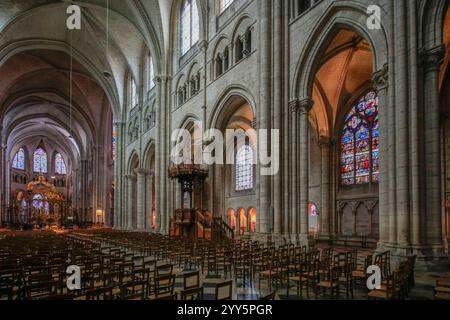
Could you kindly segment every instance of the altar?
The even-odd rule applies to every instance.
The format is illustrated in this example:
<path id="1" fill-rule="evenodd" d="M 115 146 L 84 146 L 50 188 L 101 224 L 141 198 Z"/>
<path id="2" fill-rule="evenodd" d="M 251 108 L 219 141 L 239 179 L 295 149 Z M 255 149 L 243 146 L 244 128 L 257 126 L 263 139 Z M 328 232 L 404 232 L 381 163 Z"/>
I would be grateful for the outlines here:
<path id="1" fill-rule="evenodd" d="M 47 182 L 43 176 L 40 176 L 37 181 L 33 181 L 27 184 L 25 192 L 22 192 L 17 195 L 17 199 L 20 215 L 19 221 L 23 224 L 32 225 L 36 228 L 59 228 L 65 225 L 67 217 L 69 205 L 63 196 L 52 183 Z"/>

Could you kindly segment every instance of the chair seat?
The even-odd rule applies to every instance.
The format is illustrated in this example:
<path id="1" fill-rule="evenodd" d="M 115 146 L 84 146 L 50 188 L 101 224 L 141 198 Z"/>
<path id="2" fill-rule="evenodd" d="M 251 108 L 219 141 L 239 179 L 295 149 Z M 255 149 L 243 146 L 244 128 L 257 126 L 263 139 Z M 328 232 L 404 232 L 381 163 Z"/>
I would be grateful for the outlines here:
<path id="1" fill-rule="evenodd" d="M 368 295 L 370 298 L 383 299 L 392 299 L 392 295 L 387 292 L 389 291 L 379 290 L 374 290 L 370 292 L 369 291 Z"/>
<path id="2" fill-rule="evenodd" d="M 442 287 L 440 286 L 435 288 L 435 292 L 440 293 L 446 294 L 450 294 L 450 287 Z"/>
<path id="3" fill-rule="evenodd" d="M 437 293 L 436 295 L 435 293 L 434 299 L 437 300 L 441 300 L 450 301 L 450 294 L 446 293 Z"/>
<path id="4" fill-rule="evenodd" d="M 339 277 L 339 282 L 349 282 L 353 279 L 344 276 L 343 277 Z"/>
<path id="5" fill-rule="evenodd" d="M 307 277 L 301 276 L 301 275 L 299 276 L 295 276 L 289 277 L 289 281 L 298 282 L 302 282 L 307 280 Z"/>
<path id="6" fill-rule="evenodd" d="M 270 271 L 271 270 L 265 270 L 267 271 L 263 271 L 259 273 L 261 277 L 262 276 L 273 276 L 277 274 L 278 272 L 274 270 Z"/>
<path id="7" fill-rule="evenodd" d="M 353 271 L 352 273 L 352 277 L 357 278 L 366 278 L 366 273 L 365 275 L 364 271 L 356 270 L 358 271 Z"/>
<path id="8" fill-rule="evenodd" d="M 325 288 L 333 288 L 338 287 L 339 284 L 336 282 L 325 281 L 321 281 L 317 286 Z"/>

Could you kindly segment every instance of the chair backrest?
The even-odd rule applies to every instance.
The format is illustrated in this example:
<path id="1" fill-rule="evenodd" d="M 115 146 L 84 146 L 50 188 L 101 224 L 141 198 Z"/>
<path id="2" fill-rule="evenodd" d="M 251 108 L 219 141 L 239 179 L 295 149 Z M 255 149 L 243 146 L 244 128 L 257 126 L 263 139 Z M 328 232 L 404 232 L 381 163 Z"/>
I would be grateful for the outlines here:
<path id="1" fill-rule="evenodd" d="M 215 290 L 215 300 L 232 300 L 233 281 L 225 281 L 227 282 L 220 283 L 216 285 Z"/>
<path id="2" fill-rule="evenodd" d="M 187 290 L 183 290 L 181 293 L 181 300 L 203 300 L 204 298 L 204 289 L 203 287 L 200 287 L 196 288 L 192 288 Z"/>
<path id="3" fill-rule="evenodd" d="M 156 277 L 159 277 L 165 275 L 171 275 L 173 272 L 173 265 L 167 264 L 165 265 L 157 266 L 155 272 Z"/>
<path id="4" fill-rule="evenodd" d="M 94 289 L 86 291 L 86 299 L 89 300 L 96 300 L 94 301 L 101 300 L 112 300 L 113 298 L 113 288 L 111 287 L 106 287 L 102 288 Z"/>
<path id="5" fill-rule="evenodd" d="M 196 272 L 192 272 L 184 274 L 184 290 L 192 289 L 201 287 L 200 286 L 200 276 L 199 271 L 194 271 Z"/>
<path id="6" fill-rule="evenodd" d="M 124 300 L 137 300 L 137 299 L 141 300 L 145 299 L 146 294 L 147 282 L 145 281 L 138 281 L 134 282 L 128 283 L 121 287 L 121 299 Z"/>
<path id="7" fill-rule="evenodd" d="M 166 295 L 168 294 L 173 295 L 176 277 L 176 275 L 172 275 L 168 274 L 169 275 L 163 275 L 155 278 L 155 294 L 157 298 L 162 295 Z"/>

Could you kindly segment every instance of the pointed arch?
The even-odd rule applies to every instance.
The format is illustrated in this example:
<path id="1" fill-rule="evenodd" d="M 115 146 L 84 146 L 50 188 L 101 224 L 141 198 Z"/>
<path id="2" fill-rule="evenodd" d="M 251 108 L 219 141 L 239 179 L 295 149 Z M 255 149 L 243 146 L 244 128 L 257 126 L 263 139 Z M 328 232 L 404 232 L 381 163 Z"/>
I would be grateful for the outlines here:
<path id="1" fill-rule="evenodd" d="M 388 63 L 388 51 L 386 27 L 382 24 L 380 30 L 372 30 L 368 34 L 366 25 L 367 19 L 367 6 L 351 1 L 344 1 L 340 2 L 332 2 L 320 19 L 306 41 L 306 45 L 301 53 L 295 71 L 290 95 L 292 100 L 306 98 L 312 96 L 314 81 L 317 71 L 321 65 L 320 57 L 322 57 L 331 40 L 338 31 L 343 28 L 349 29 L 360 35 L 368 41 L 373 55 L 373 62 L 374 70 L 380 70 L 384 65 Z M 388 15 L 384 10 L 381 14 Z"/>

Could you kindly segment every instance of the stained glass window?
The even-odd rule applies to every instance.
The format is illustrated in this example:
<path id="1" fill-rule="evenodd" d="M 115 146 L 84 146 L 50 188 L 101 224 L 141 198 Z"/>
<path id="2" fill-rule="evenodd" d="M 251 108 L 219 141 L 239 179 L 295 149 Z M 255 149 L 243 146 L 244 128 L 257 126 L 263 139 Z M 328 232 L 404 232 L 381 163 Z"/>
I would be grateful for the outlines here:
<path id="1" fill-rule="evenodd" d="M 309 233 L 314 235 L 318 233 L 319 229 L 318 211 L 316 205 L 312 203 L 311 202 L 308 206 L 309 224 Z"/>
<path id="2" fill-rule="evenodd" d="M 377 183 L 379 180 L 379 138 L 378 115 L 378 98 L 375 92 L 372 91 L 362 97 L 356 105 L 350 110 L 345 119 L 345 123 L 341 137 L 341 183 L 344 185 L 358 185 L 372 183 Z"/>
<path id="3" fill-rule="evenodd" d="M 37 173 L 47 173 L 47 155 L 45 151 L 41 148 L 38 148 L 34 153 L 34 172 Z"/>
<path id="4" fill-rule="evenodd" d="M 138 103 L 138 99 L 137 90 L 136 84 L 133 78 L 131 76 L 130 85 L 130 107 L 132 108 L 136 107 Z"/>
<path id="5" fill-rule="evenodd" d="M 14 157 L 12 166 L 14 169 L 25 170 L 25 153 L 23 148 L 20 148 Z"/>
<path id="6" fill-rule="evenodd" d="M 113 122 L 112 129 L 112 160 L 114 161 L 116 160 L 117 146 L 117 128 L 115 122 Z"/>
<path id="7" fill-rule="evenodd" d="M 253 185 L 254 181 L 253 176 L 253 151 L 249 144 L 241 147 L 238 151 L 236 155 L 236 164 L 235 173 L 236 191 L 242 191 L 249 190 L 253 189 Z"/>
<path id="8" fill-rule="evenodd" d="M 151 89 L 155 86 L 154 79 L 155 77 L 154 72 L 153 59 L 149 54 L 148 59 L 148 83 L 149 89 Z"/>
<path id="9" fill-rule="evenodd" d="M 57 153 L 55 157 L 55 170 L 56 174 L 61 175 L 66 175 L 67 173 L 66 165 L 62 156 L 60 153 Z"/>
<path id="10" fill-rule="evenodd" d="M 33 197 L 33 208 L 34 208 L 39 211 L 41 211 L 46 214 L 49 214 L 49 205 L 47 201 L 45 201 L 44 197 L 40 194 L 35 194 Z"/>
<path id="11" fill-rule="evenodd" d="M 235 0 L 220 0 L 220 6 L 219 4 L 220 9 L 220 13 L 221 13 L 227 9 L 232 3 Z"/>
<path id="12" fill-rule="evenodd" d="M 180 34 L 181 50 L 181 54 L 184 55 L 199 39 L 199 18 L 198 9 L 195 0 L 185 0 L 182 5 L 181 13 Z"/>

